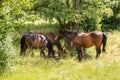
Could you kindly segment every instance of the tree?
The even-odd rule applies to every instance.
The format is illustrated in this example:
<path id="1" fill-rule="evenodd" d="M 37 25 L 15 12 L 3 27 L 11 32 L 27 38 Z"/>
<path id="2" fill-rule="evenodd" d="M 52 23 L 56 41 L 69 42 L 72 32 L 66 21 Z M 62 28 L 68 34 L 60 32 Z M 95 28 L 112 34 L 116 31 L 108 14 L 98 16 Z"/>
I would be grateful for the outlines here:
<path id="1" fill-rule="evenodd" d="M 104 22 L 106 22 L 110 21 L 112 22 L 110 18 L 114 15 L 114 11 L 112 7 L 108 6 L 108 4 L 109 6 L 112 2 L 114 6 L 115 5 L 114 1 L 110 0 L 35 0 L 35 4 L 34 5 L 33 10 L 35 10 L 35 12 L 39 14 L 39 16 L 44 18 L 44 19 L 52 21 L 54 17 L 54 19 L 56 19 L 61 29 L 66 30 L 66 29 L 74 31 L 75 29 L 75 31 L 79 31 L 88 32 L 97 30 L 101 31 L 102 28 L 102 31 L 105 31 L 105 28 L 108 28 Z M 116 0 L 116 4 L 119 4 L 120 1 Z M 68 46 L 70 46 L 70 42 L 69 44 L 67 40 L 66 42 Z M 108 19 L 110 20 L 107 20 Z"/>
<path id="2" fill-rule="evenodd" d="M 112 10 L 112 15 L 113 16 L 110 16 L 106 14 L 103 15 L 103 20 L 102 21 L 103 25 L 102 29 L 104 30 L 113 29 L 111 30 L 118 29 L 116 30 L 120 29 L 120 1 L 119 0 L 116 0 L 106 3 L 106 7 L 110 7 L 108 8 L 111 9 L 111 10 L 108 10 L 105 12 L 111 12 L 111 11 Z M 109 16 L 109 17 L 108 18 L 108 16 Z"/>
<path id="3" fill-rule="evenodd" d="M 112 16 L 113 16 L 113 9 L 109 6 L 107 6 L 115 1 L 107 0 L 108 1 L 104 0 L 100 0 L 102 1 L 96 0 L 91 0 L 93 1 L 85 0 L 38 0 L 36 1 L 35 2 L 34 10 L 38 12 L 40 15 L 41 16 L 45 18 L 46 19 L 52 20 L 54 18 L 57 20 L 61 28 L 61 29 L 65 29 L 67 28 L 72 30 L 76 29 L 75 30 L 81 29 L 78 31 L 83 31 L 81 30 L 88 32 L 88 31 L 97 30 L 101 30 L 101 28 L 104 24 L 101 22 L 104 20 Z M 116 4 L 119 4 L 120 1 L 115 0 Z M 114 3 L 113 5 L 115 5 Z"/>
<path id="4" fill-rule="evenodd" d="M 36 4 L 35 2 L 34 10 L 38 12 L 39 14 L 40 12 L 40 16 L 44 17 L 46 19 L 52 20 L 54 18 L 57 20 L 62 30 L 63 29 L 68 28 L 63 25 L 65 25 L 70 21 L 74 21 L 74 18 L 75 16 L 73 7 L 70 1 L 73 1 L 71 0 L 37 0 Z"/>

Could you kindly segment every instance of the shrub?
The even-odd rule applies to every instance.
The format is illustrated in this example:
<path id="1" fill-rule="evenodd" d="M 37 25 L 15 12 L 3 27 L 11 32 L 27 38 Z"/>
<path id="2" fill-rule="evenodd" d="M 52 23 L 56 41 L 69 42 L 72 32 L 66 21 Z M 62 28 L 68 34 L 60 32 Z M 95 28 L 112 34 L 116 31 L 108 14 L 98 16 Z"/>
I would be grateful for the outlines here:
<path id="1" fill-rule="evenodd" d="M 13 39 L 12 38 L 12 32 L 10 32 L 9 28 L 8 30 L 4 28 L 0 28 L 1 32 L 0 33 L 0 73 L 3 72 L 6 68 L 10 67 L 13 57 L 14 59 L 13 52 L 14 54 L 14 49 L 12 43 Z"/>

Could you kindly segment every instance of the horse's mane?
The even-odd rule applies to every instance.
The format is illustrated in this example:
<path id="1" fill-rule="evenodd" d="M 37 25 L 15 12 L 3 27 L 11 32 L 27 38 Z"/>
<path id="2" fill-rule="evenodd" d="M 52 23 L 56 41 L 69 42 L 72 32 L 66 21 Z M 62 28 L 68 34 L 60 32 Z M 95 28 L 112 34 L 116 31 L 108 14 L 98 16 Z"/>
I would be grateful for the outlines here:
<path id="1" fill-rule="evenodd" d="M 54 36 L 55 36 L 52 32 L 49 32 L 45 34 L 50 34 Z"/>
<path id="2" fill-rule="evenodd" d="M 60 31 L 59 32 L 59 33 L 64 34 L 72 34 L 77 35 L 79 33 L 77 32 L 73 31 L 75 32 L 66 30 L 62 30 Z"/>

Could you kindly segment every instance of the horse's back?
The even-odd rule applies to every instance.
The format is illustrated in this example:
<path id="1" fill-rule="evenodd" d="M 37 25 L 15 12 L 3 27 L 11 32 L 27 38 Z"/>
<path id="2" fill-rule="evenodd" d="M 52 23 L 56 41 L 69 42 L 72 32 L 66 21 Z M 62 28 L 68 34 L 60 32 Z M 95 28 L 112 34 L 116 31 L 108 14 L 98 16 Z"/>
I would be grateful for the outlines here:
<path id="1" fill-rule="evenodd" d="M 103 37 L 103 33 L 101 32 L 100 32 L 94 31 L 96 32 L 92 32 L 90 33 L 91 39 L 95 42 L 102 42 Z"/>
<path id="2" fill-rule="evenodd" d="M 101 44 L 103 37 L 102 36 L 102 32 L 93 31 L 95 32 L 83 33 L 78 33 L 78 35 L 74 38 L 73 43 L 78 44 L 80 45 L 78 46 L 81 46 L 85 48 L 88 48 L 93 46 L 97 44 Z"/>

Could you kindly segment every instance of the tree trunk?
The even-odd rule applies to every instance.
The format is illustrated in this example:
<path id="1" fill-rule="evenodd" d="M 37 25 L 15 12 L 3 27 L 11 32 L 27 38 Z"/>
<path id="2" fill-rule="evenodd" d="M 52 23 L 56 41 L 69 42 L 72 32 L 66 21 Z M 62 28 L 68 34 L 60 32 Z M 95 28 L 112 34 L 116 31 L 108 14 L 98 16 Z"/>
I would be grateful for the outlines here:
<path id="1" fill-rule="evenodd" d="M 60 30 L 64 30 L 64 27 L 61 20 L 59 16 L 56 18 L 58 21 L 60 26 Z"/>
<path id="2" fill-rule="evenodd" d="M 77 22 L 72 22 L 72 25 L 73 29 L 76 29 L 74 30 L 78 32 L 79 30 L 79 23 Z M 73 2 L 73 8 L 76 15 L 77 3 L 79 2 L 79 0 L 72 0 Z M 77 2 L 77 1 L 78 1 L 78 2 Z"/>
<path id="3" fill-rule="evenodd" d="M 69 0 L 66 0 L 66 4 L 68 8 L 70 7 L 69 2 Z"/>
<path id="4" fill-rule="evenodd" d="M 73 8 L 76 12 L 76 9 L 77 5 L 76 4 L 77 0 L 73 0 Z"/>

